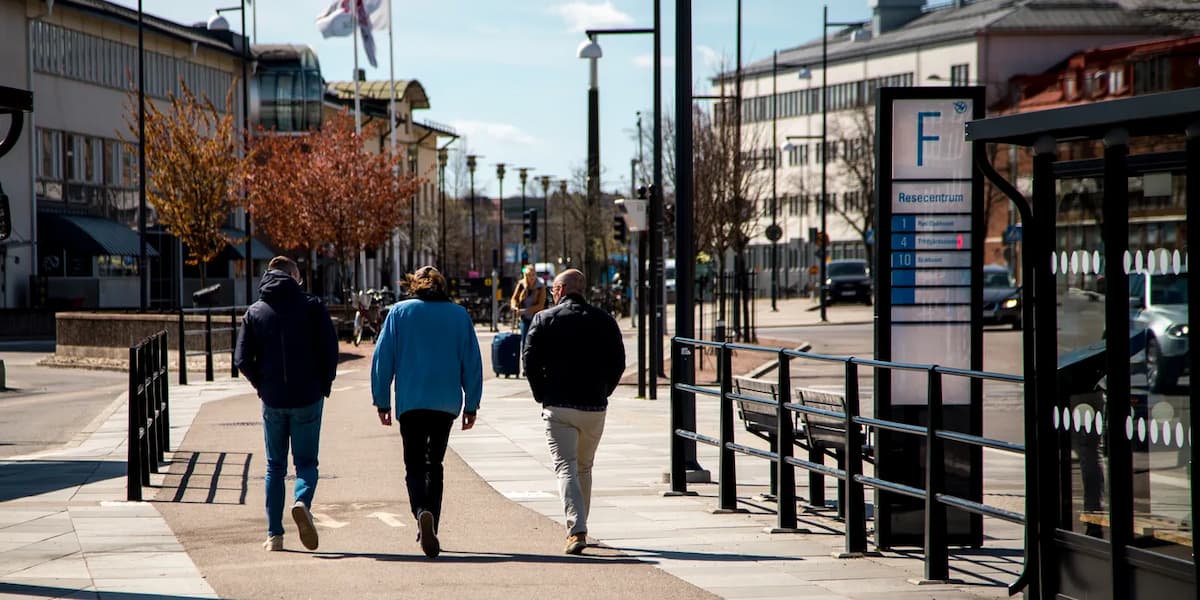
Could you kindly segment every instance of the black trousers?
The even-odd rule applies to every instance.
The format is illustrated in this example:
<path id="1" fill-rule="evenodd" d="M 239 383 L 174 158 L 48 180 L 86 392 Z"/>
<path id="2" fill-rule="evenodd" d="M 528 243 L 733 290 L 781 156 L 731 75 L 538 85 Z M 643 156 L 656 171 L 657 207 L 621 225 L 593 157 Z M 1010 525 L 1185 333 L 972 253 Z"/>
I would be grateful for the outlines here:
<path id="1" fill-rule="evenodd" d="M 436 527 L 440 520 L 443 495 L 444 458 L 452 425 L 456 419 L 455 415 L 440 411 L 424 409 L 414 409 L 402 413 L 398 419 L 402 437 L 407 489 L 414 519 L 423 509 L 433 513 Z"/>

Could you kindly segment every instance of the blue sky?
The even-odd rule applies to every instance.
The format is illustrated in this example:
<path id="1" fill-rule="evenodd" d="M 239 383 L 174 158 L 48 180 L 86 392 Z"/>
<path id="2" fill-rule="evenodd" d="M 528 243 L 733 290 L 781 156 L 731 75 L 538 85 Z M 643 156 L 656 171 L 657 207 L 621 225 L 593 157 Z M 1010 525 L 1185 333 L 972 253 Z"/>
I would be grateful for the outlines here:
<path id="1" fill-rule="evenodd" d="M 496 191 L 494 162 L 534 168 L 533 174 L 564 178 L 585 164 L 587 64 L 574 54 L 588 27 L 650 27 L 653 23 L 652 0 L 392 0 L 396 78 L 420 80 L 430 98 L 431 109 L 417 112 L 417 118 L 455 126 L 471 151 L 484 157 L 476 174 L 476 186 L 492 196 Z M 604 190 L 628 190 L 629 165 L 636 152 L 636 112 L 652 109 L 651 36 L 601 36 L 600 89 L 602 180 Z M 329 6 L 330 0 L 256 0 L 258 43 L 305 43 L 317 50 L 325 80 L 350 80 L 353 60 L 351 37 L 323 39 L 315 27 L 315 18 Z M 821 3 L 807 0 L 743 0 L 743 61 L 748 63 L 820 35 Z M 731 64 L 735 51 L 736 0 L 693 0 L 693 69 L 697 93 L 704 93 L 723 56 Z M 188 24 L 206 19 L 215 8 L 235 4 L 237 0 L 143 0 L 146 12 Z M 663 0 L 663 100 L 668 113 L 674 107 L 674 0 Z M 830 1 L 830 21 L 868 19 L 867 0 Z M 388 78 L 387 32 L 378 32 L 379 66 L 372 69 L 361 55 L 360 64 L 370 80 Z M 506 177 L 505 196 L 518 190 L 514 175 Z M 239 24 L 236 12 L 226 14 L 235 30 Z M 116 0 L 134 7 L 137 0 Z"/>

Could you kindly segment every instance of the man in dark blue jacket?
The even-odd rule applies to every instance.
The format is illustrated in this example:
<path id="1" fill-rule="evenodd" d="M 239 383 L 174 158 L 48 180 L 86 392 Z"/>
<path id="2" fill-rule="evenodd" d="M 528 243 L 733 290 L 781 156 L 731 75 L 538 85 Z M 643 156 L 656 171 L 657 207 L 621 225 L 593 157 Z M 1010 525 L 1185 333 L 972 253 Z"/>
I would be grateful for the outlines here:
<path id="1" fill-rule="evenodd" d="M 324 397 L 329 397 L 337 366 L 338 344 L 331 319 L 321 301 L 301 291 L 299 267 L 290 258 L 279 256 L 271 260 L 259 286 L 260 299 L 248 308 L 240 328 L 234 358 L 235 364 L 257 391 L 262 401 L 267 465 L 265 481 L 268 536 L 263 548 L 272 551 L 283 550 L 284 481 L 286 476 L 289 441 L 296 472 L 292 511 L 302 544 L 311 551 L 318 547 L 318 536 L 310 510 L 318 477 L 318 449 Z"/>

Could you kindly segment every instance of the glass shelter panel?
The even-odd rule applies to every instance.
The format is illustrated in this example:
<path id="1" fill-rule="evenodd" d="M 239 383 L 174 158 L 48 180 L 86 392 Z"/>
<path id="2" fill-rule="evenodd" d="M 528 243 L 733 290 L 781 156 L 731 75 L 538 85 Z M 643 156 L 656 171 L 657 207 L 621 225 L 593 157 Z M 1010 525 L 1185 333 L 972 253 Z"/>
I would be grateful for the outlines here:
<path id="1" fill-rule="evenodd" d="M 1108 466 L 1103 445 L 1103 435 L 1109 425 L 1105 412 L 1105 294 L 1102 227 L 1103 181 L 1099 176 L 1060 180 L 1057 185 L 1056 236 L 1050 267 L 1055 276 L 1057 298 L 1059 393 L 1050 417 L 1059 439 L 1063 508 L 1062 528 L 1093 537 L 1109 539 L 1108 499 L 1107 494 Z"/>
<path id="2" fill-rule="evenodd" d="M 1186 243 L 1185 173 L 1164 171 L 1144 174 L 1129 178 L 1129 238 L 1124 267 L 1129 277 L 1131 354 L 1130 365 L 1132 416 L 1124 427 L 1131 440 L 1133 455 L 1133 545 L 1190 561 L 1192 545 L 1189 459 L 1191 454 L 1188 302 L 1188 250 Z"/>

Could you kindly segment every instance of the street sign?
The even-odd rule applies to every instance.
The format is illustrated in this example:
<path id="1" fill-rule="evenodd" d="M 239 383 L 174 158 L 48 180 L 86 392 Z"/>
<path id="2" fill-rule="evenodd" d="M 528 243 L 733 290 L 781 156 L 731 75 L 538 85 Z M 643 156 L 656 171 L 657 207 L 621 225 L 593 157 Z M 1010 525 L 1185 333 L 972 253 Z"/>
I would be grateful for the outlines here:
<path id="1" fill-rule="evenodd" d="M 1022 241 L 1022 228 L 1020 224 L 1014 224 L 1007 227 L 1003 235 L 1003 241 L 1008 244 L 1019 243 Z"/>
<path id="2" fill-rule="evenodd" d="M 618 213 L 624 220 L 627 227 L 630 232 L 639 232 L 647 230 L 647 209 L 648 201 L 640 199 L 631 199 L 619 198 L 615 202 Z"/>
<path id="3" fill-rule="evenodd" d="M 877 108 L 877 143 L 879 148 L 876 274 L 876 359 L 977 370 L 982 368 L 982 290 L 980 277 L 983 255 L 982 181 L 974 166 L 974 146 L 965 140 L 965 122 L 984 116 L 983 88 L 881 88 Z M 928 408 L 928 374 L 920 371 L 876 371 L 876 417 L 918 425 L 926 423 Z M 914 438 L 879 432 L 877 471 L 879 478 L 917 487 L 924 486 L 923 442 Z M 975 435 L 982 434 L 982 387 L 977 380 L 948 376 L 942 378 L 943 423 L 947 429 Z M 895 495 L 883 495 L 879 502 L 877 533 L 880 546 L 920 545 L 923 540 L 921 502 Z M 982 455 L 977 448 L 947 446 L 946 483 L 949 494 L 980 501 L 982 497 Z M 982 521 L 978 516 L 954 511 L 947 516 L 951 544 L 978 545 L 982 543 Z"/>
<path id="4" fill-rule="evenodd" d="M 782 228 L 776 224 L 772 224 L 766 228 L 766 232 L 765 233 L 768 240 L 772 242 L 776 242 L 780 240 L 782 236 Z"/>

